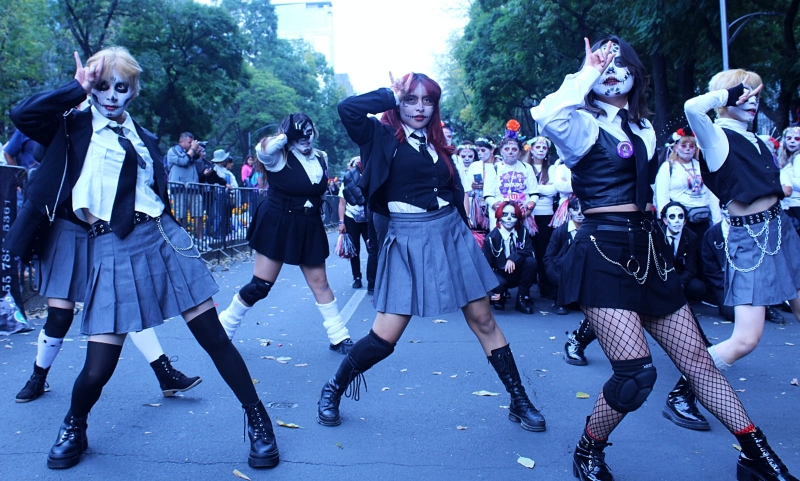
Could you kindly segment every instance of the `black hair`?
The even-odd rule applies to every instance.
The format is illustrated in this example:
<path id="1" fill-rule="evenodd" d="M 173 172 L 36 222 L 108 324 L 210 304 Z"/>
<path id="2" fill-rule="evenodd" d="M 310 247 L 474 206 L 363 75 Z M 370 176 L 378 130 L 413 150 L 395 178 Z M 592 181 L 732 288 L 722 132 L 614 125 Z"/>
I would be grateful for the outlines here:
<path id="1" fill-rule="evenodd" d="M 569 209 L 576 210 L 574 211 L 580 210 L 581 207 L 579 199 L 575 196 L 574 195 L 570 195 L 567 202 L 568 202 L 568 209 Z"/>
<path id="2" fill-rule="evenodd" d="M 671 201 L 668 203 L 662 208 L 661 213 L 661 217 L 665 219 L 667 210 L 671 207 L 675 207 L 675 206 L 679 207 L 683 210 L 685 219 L 687 216 L 688 218 L 688 211 L 685 206 L 681 203 L 676 201 Z"/>

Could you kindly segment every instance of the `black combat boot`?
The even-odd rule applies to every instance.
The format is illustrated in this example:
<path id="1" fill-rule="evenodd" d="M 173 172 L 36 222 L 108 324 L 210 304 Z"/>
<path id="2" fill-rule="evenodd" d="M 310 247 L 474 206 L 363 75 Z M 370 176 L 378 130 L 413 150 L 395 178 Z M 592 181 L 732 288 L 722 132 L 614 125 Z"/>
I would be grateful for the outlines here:
<path id="1" fill-rule="evenodd" d="M 605 457 L 604 448 L 612 444 L 605 441 L 599 441 L 592 438 L 585 429 L 585 431 L 575 449 L 573 457 L 573 475 L 581 481 L 613 481 L 614 479 L 609 467 L 605 464 Z"/>
<path id="2" fill-rule="evenodd" d="M 336 352 L 340 354 L 346 355 L 351 350 L 354 345 L 353 341 L 348 337 L 342 341 L 337 344 L 329 344 L 329 349 Z"/>
<path id="3" fill-rule="evenodd" d="M 250 441 L 250 451 L 248 459 L 249 466 L 253 468 L 271 468 L 277 465 L 280 461 L 278 448 L 271 421 L 265 408 L 261 400 L 256 403 L 251 405 L 242 405 L 247 417 L 248 427 L 248 434 Z"/>
<path id="4" fill-rule="evenodd" d="M 524 295 L 518 294 L 516 297 L 515 306 L 515 310 L 525 314 L 533 314 L 534 310 L 533 306 L 534 306 L 533 300 L 531 299 L 529 295 Z"/>
<path id="5" fill-rule="evenodd" d="M 566 362 L 571 365 L 584 366 L 588 364 L 586 357 L 584 355 L 584 350 L 596 337 L 589 322 L 588 318 L 584 318 L 581 322 L 578 329 L 569 336 L 564 348 L 564 357 Z"/>
<path id="6" fill-rule="evenodd" d="M 505 310 L 505 305 L 507 297 L 507 291 L 505 291 L 500 293 L 496 293 L 492 292 L 490 299 L 491 307 L 498 311 L 502 311 Z"/>
<path id="7" fill-rule="evenodd" d="M 32 375 L 23 388 L 16 396 L 16 403 L 24 403 L 32 401 L 43 395 L 49 387 L 46 381 L 46 378 L 50 368 L 41 368 L 34 363 L 34 367 Z"/>
<path id="8" fill-rule="evenodd" d="M 358 401 L 360 397 L 360 385 L 363 380 L 366 390 L 367 388 L 365 380 L 361 371 L 356 368 L 353 359 L 348 355 L 341 363 L 335 375 L 323 386 L 318 404 L 318 415 L 317 419 L 318 423 L 324 426 L 336 426 L 341 424 L 341 420 L 339 412 L 339 406 L 342 396 L 352 381 L 354 385 L 351 392 L 348 393 L 353 400 Z"/>
<path id="9" fill-rule="evenodd" d="M 165 397 L 172 397 L 175 393 L 188 391 L 202 382 L 202 380 L 199 376 L 191 377 L 186 377 L 183 373 L 172 366 L 170 361 L 164 353 L 158 359 L 150 364 L 159 382 L 162 392 Z"/>
<path id="10" fill-rule="evenodd" d="M 662 409 L 663 416 L 679 426 L 688 429 L 705 431 L 710 430 L 710 426 L 708 422 L 698 409 L 696 405 L 696 397 L 686 378 L 682 376 L 673 389 L 668 395 L 665 406 Z"/>
<path id="11" fill-rule="evenodd" d="M 522 428 L 529 431 L 541 432 L 546 430 L 545 419 L 530 401 L 521 382 L 520 376 L 510 347 L 507 345 L 492 351 L 488 360 L 495 370 L 511 397 L 511 401 L 509 405 L 509 420 L 520 423 Z"/>
<path id="12" fill-rule="evenodd" d="M 766 438 L 759 428 L 753 432 L 736 436 L 742 449 L 737 462 L 737 481 L 799 481 L 796 477 L 789 473 L 788 469 L 769 445 Z"/>
<path id="13" fill-rule="evenodd" d="M 52 447 L 48 456 L 47 467 L 51 469 L 65 469 L 70 468 L 78 464 L 83 453 L 88 447 L 88 440 L 86 436 L 87 422 L 87 417 L 80 418 L 73 416 L 71 412 L 68 412 L 60 429 L 56 443 Z"/>

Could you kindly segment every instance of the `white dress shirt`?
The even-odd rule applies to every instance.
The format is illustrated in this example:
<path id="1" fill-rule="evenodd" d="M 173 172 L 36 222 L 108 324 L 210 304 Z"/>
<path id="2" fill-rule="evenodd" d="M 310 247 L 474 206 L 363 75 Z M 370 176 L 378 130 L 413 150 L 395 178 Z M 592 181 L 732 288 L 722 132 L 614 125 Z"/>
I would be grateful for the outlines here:
<path id="1" fill-rule="evenodd" d="M 93 131 L 81 173 L 72 191 L 73 210 L 78 218 L 88 222 L 86 212 L 103 221 L 110 221 L 120 174 L 125 156 L 125 151 L 119 142 L 117 133 L 106 127 L 116 127 L 120 125 L 100 114 L 95 108 L 91 107 Z M 165 206 L 160 198 L 153 189 L 153 161 L 145 145 L 137 133 L 130 114 L 126 114 L 126 119 L 121 125 L 125 134 L 145 163 L 145 169 L 137 165 L 137 177 L 135 191 L 135 210 L 156 217 L 163 213 Z"/>
<path id="2" fill-rule="evenodd" d="M 266 147 L 262 150 L 260 141 L 255 148 L 257 158 L 265 167 L 268 172 L 277 172 L 283 169 L 287 163 L 287 157 L 285 153 L 284 148 L 288 142 L 287 138 L 285 134 L 281 134 L 267 139 Z M 317 157 L 321 153 L 316 149 L 312 149 L 308 157 L 293 147 L 289 149 L 295 156 L 303 168 L 312 184 L 317 184 L 321 182 L 324 173 L 321 165 Z"/>

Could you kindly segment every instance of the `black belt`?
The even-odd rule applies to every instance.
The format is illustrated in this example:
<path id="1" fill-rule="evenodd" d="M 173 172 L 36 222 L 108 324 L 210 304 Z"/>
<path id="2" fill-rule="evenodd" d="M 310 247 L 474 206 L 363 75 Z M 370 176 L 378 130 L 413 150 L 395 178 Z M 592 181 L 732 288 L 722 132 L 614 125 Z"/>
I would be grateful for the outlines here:
<path id="1" fill-rule="evenodd" d="M 91 238 L 95 238 L 112 232 L 112 229 L 108 221 L 99 220 L 92 224 L 88 230 L 88 233 Z M 144 213 L 138 211 L 134 213 L 134 226 L 151 220 L 155 218 Z"/>
<path id="2" fill-rule="evenodd" d="M 597 226 L 596 230 L 600 231 L 623 232 L 628 233 L 629 259 L 623 268 L 630 274 L 635 276 L 641 270 L 641 265 L 635 257 L 635 247 L 634 234 L 638 232 L 641 233 L 647 233 L 651 235 L 660 231 L 656 225 L 656 221 L 649 219 L 642 219 L 640 220 L 628 220 L 625 225 L 620 221 L 616 220 L 612 223 L 602 224 Z M 656 254 L 662 258 L 660 251 Z"/>
<path id="3" fill-rule="evenodd" d="M 768 221 L 779 216 L 782 209 L 781 208 L 780 203 L 776 203 L 767 210 L 759 213 L 742 216 L 730 216 L 730 223 L 732 227 L 742 227 L 746 225 L 753 225 Z"/>

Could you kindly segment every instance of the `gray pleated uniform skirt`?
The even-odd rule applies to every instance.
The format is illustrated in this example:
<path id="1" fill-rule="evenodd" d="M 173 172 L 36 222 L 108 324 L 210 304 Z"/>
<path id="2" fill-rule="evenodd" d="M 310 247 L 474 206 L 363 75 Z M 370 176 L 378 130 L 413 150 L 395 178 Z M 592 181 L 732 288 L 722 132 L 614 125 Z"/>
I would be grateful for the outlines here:
<path id="1" fill-rule="evenodd" d="M 739 269 L 747 269 L 757 265 L 762 255 L 762 251 L 750 235 L 745 227 L 730 227 L 726 245 L 731 258 L 726 267 L 724 290 L 724 304 L 728 306 L 744 305 L 765 306 L 777 304 L 797 297 L 797 292 L 800 287 L 800 238 L 794 228 L 790 219 L 785 212 L 781 212 L 779 217 L 768 221 L 768 234 L 765 229 L 765 222 L 749 226 L 752 233 L 757 234 L 765 230 L 757 239 L 762 246 L 767 238 L 767 248 L 759 267 L 749 272 L 744 272 L 734 269 L 730 262 Z M 780 237 L 780 247 L 774 255 L 769 254 L 778 248 L 778 237 Z M 778 218 L 781 223 L 780 236 L 778 234 Z"/>
<path id="2" fill-rule="evenodd" d="M 39 295 L 48 298 L 65 299 L 72 302 L 82 301 L 86 291 L 88 272 L 88 236 L 86 227 L 82 226 L 61 218 L 55 218 L 46 243 L 39 256 L 40 264 L 39 270 L 40 282 Z"/>
<path id="3" fill-rule="evenodd" d="M 435 211 L 415 214 L 391 214 L 386 235 L 380 252 L 377 271 L 374 302 L 377 310 L 386 313 L 428 317 L 457 311 L 472 301 L 485 297 L 498 283 L 471 232 L 454 207 L 450 206 Z"/>
<path id="4" fill-rule="evenodd" d="M 170 216 L 164 215 L 159 219 L 164 235 L 159 231 L 159 222 L 153 220 L 137 225 L 127 237 L 120 239 L 112 232 L 89 240 L 90 269 L 88 285 L 86 289 L 83 322 L 81 328 L 82 333 L 87 335 L 113 333 L 120 334 L 139 331 L 162 324 L 164 320 L 178 315 L 210 298 L 218 291 L 218 287 L 195 247 L 178 251 L 168 243 L 166 239 L 179 249 L 184 249 L 192 245 L 190 237 Z"/>

